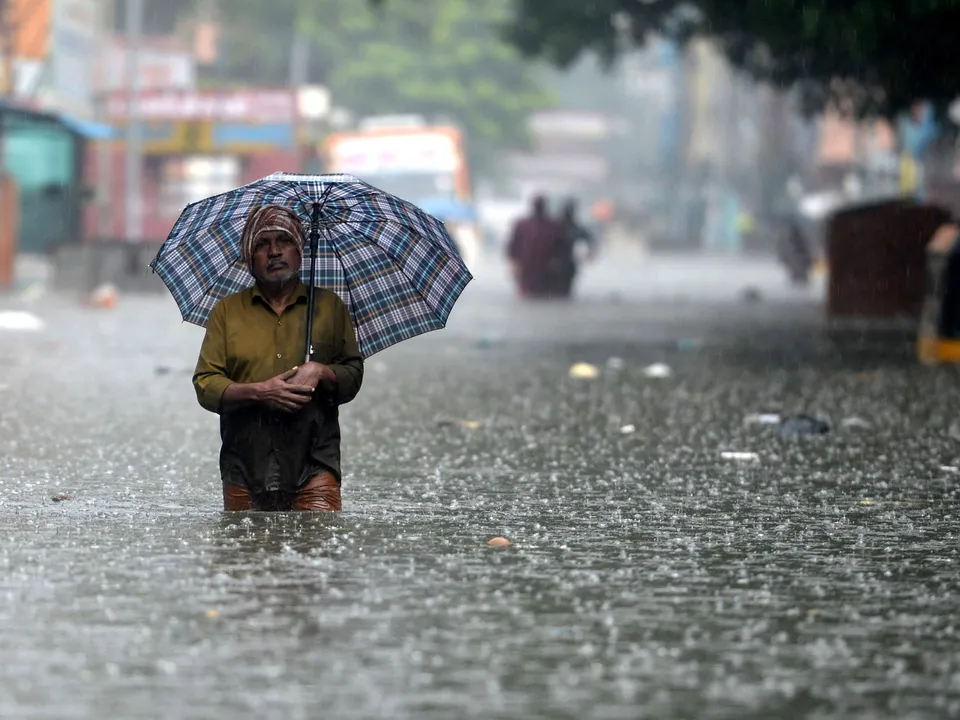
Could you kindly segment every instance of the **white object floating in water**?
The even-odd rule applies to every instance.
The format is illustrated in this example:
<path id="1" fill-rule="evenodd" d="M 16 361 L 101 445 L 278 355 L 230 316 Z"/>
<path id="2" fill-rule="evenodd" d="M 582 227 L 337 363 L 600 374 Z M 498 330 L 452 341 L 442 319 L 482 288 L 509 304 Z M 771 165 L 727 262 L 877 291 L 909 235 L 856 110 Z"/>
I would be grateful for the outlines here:
<path id="1" fill-rule="evenodd" d="M 747 416 L 744 421 L 746 425 L 779 425 L 781 421 L 781 417 L 779 414 L 769 413 L 763 414 L 752 414 Z"/>
<path id="2" fill-rule="evenodd" d="M 44 323 L 42 319 L 31 313 L 23 311 L 0 311 L 0 330 L 16 331 L 35 332 L 41 331 L 44 327 Z"/>
<path id="3" fill-rule="evenodd" d="M 636 427 L 632 424 L 628 424 L 620 428 L 620 432 L 623 434 L 631 434 L 636 432 Z"/>
<path id="4" fill-rule="evenodd" d="M 600 375 L 598 368 L 596 366 L 586 363 L 576 363 L 570 369 L 569 376 L 574 379 L 583 379 L 590 380 L 597 379 Z"/>
<path id="5" fill-rule="evenodd" d="M 866 429 L 871 427 L 870 423 L 863 419 L 858 417 L 851 417 L 842 419 L 841 426 L 848 429 Z"/>
<path id="6" fill-rule="evenodd" d="M 662 379 L 670 377 L 672 374 L 672 369 L 664 363 L 656 363 L 645 368 L 644 375 L 649 378 Z"/>
<path id="7" fill-rule="evenodd" d="M 960 468 L 953 466 L 941 466 L 940 469 L 943 472 L 954 474 L 960 473 Z"/>
<path id="8" fill-rule="evenodd" d="M 96 307 L 103 309 L 111 309 L 116 306 L 118 298 L 118 292 L 116 287 L 108 282 L 99 286 L 91 293 L 90 302 Z"/>
<path id="9" fill-rule="evenodd" d="M 749 452 L 739 452 L 727 451 L 721 453 L 721 457 L 726 460 L 741 462 L 760 462 L 760 457 L 757 453 Z"/>
<path id="10" fill-rule="evenodd" d="M 32 303 L 38 301 L 43 298 L 46 293 L 46 287 L 41 283 L 33 283 L 26 287 L 20 294 L 20 300 L 23 302 L 27 302 Z"/>

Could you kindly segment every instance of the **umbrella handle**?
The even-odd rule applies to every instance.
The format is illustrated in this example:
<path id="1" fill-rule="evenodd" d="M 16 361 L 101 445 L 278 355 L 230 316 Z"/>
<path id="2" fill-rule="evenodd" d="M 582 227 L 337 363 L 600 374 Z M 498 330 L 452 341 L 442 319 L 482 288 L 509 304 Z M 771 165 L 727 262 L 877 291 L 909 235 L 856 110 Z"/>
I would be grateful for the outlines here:
<path id="1" fill-rule="evenodd" d="M 319 237 L 320 203 L 314 201 L 311 215 L 310 250 L 311 255 L 308 297 L 308 302 L 305 343 L 305 363 L 310 362 L 313 354 L 312 331 L 314 315 L 316 266 L 319 243 Z"/>

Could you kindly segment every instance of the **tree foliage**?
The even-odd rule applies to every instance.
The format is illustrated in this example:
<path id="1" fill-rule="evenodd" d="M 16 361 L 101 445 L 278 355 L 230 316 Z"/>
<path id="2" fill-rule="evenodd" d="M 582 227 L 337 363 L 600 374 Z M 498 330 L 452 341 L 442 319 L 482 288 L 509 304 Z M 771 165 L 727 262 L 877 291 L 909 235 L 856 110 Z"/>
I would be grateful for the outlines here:
<path id="1" fill-rule="evenodd" d="M 468 0 L 420 0 L 415 3 L 395 3 L 375 10 L 358 3 L 350 3 L 341 30 L 351 36 L 353 48 L 331 82 L 332 91 L 350 108 L 362 114 L 389 111 L 451 116 L 467 128 L 470 141 L 484 154 L 501 145 L 515 145 L 522 140 L 526 117 L 549 101 L 540 89 L 533 68 L 497 35 L 500 27 L 509 17 L 509 0 L 487 0 L 481 3 Z"/>
<path id="2" fill-rule="evenodd" d="M 812 110 L 834 100 L 859 113 L 896 114 L 921 97 L 941 108 L 960 95 L 960 77 L 949 71 L 956 33 L 960 28 L 960 0 L 692 0 L 516 0 L 515 16 L 505 35 L 528 56 L 542 58 L 564 67 L 586 51 L 595 51 L 608 59 L 655 32 L 684 39 L 699 35 L 713 38 L 737 67 L 781 87 L 800 86 Z"/>
<path id="3" fill-rule="evenodd" d="M 288 80 L 294 34 L 300 32 L 309 45 L 308 80 L 329 86 L 335 103 L 357 115 L 407 113 L 447 117 L 465 129 L 471 154 L 478 164 L 491 156 L 492 149 L 523 144 L 526 115 L 550 102 L 529 61 L 501 37 L 501 27 L 511 19 L 511 0 L 438 0 L 396 1 L 383 4 L 337 0 L 230 0 L 221 4 L 223 59 L 217 66 L 205 72 L 205 83 L 284 85 Z"/>

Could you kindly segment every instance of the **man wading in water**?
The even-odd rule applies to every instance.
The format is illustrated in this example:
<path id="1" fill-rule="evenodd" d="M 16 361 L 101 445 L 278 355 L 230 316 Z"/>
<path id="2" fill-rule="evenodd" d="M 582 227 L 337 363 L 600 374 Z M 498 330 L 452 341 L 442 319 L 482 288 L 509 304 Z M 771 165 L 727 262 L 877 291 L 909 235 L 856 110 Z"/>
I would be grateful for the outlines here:
<path id="1" fill-rule="evenodd" d="M 362 383 L 363 362 L 347 307 L 335 293 L 317 287 L 314 317 L 312 361 L 296 367 L 303 358 L 309 288 L 299 280 L 306 234 L 298 216 L 282 207 L 268 205 L 250 211 L 242 236 L 241 253 L 256 282 L 252 287 L 221 299 L 211 312 L 193 379 L 198 400 L 203 408 L 220 415 L 221 438 L 220 467 L 225 510 L 341 510 L 340 428 L 338 407 L 356 397 Z"/>

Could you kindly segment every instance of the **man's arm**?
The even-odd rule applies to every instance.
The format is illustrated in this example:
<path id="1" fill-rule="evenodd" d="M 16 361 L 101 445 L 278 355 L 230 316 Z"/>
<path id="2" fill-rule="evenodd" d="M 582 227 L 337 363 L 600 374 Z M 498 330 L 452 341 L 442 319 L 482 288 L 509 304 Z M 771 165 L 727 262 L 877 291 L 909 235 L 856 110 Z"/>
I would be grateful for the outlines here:
<path id="1" fill-rule="evenodd" d="M 193 377 L 193 383 L 199 404 L 205 409 L 214 413 L 220 413 L 224 394 L 235 383 L 227 376 L 226 361 L 226 340 L 223 307 L 222 303 L 217 303 L 209 317 L 198 360 Z"/>
<path id="2" fill-rule="evenodd" d="M 335 381 L 332 386 L 325 387 L 335 399 L 337 404 L 346 404 L 353 400 L 357 395 L 362 384 L 364 368 L 364 362 L 360 353 L 353 323 L 346 304 L 338 299 L 338 306 L 339 316 L 336 323 L 340 336 L 339 342 L 340 346 L 339 352 L 328 366 L 335 377 Z"/>
<path id="3" fill-rule="evenodd" d="M 294 412 L 309 403 L 313 396 L 313 388 L 292 381 L 300 368 L 295 367 L 264 382 L 246 383 L 233 383 L 224 390 L 221 400 L 221 412 L 226 412 L 254 404 L 266 405 L 276 410 Z"/>
<path id="4" fill-rule="evenodd" d="M 303 364 L 293 381 L 317 389 L 316 396 L 322 403 L 330 405 L 346 404 L 356 397 L 362 384 L 364 363 L 358 347 L 355 331 L 347 307 L 337 296 L 332 299 L 333 332 L 336 337 L 336 349 L 327 365 L 313 361 Z"/>

